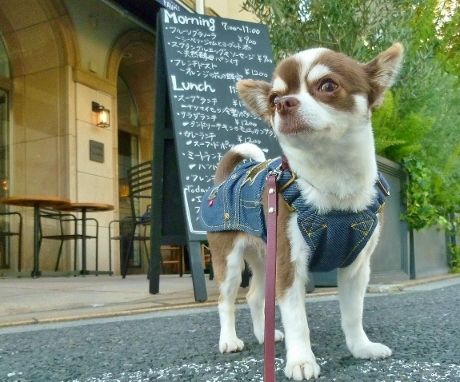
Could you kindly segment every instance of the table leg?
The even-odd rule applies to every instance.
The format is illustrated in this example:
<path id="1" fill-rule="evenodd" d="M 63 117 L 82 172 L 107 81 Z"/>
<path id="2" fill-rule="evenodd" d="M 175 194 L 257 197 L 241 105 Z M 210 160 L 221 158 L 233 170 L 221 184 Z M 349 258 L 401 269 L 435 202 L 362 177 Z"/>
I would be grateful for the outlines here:
<path id="1" fill-rule="evenodd" d="M 40 208 L 39 204 L 34 204 L 34 218 L 33 243 L 34 247 L 33 248 L 33 259 L 34 263 L 33 268 L 31 275 L 31 277 L 40 277 L 41 273 L 39 269 L 39 233 L 40 215 L 39 217 Z"/>
<path id="2" fill-rule="evenodd" d="M 82 267 L 81 274 L 84 275 L 88 274 L 86 267 L 86 210 L 84 207 L 82 210 Z"/>

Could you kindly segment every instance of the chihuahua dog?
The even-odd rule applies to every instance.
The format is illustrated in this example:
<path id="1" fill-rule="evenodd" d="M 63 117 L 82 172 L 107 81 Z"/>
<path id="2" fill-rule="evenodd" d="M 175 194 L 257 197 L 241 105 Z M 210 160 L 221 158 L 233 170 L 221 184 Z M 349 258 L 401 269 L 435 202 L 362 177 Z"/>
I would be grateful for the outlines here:
<path id="1" fill-rule="evenodd" d="M 382 224 L 383 204 L 379 189 L 386 191 L 378 174 L 371 121 L 371 110 L 381 104 L 386 89 L 393 84 L 399 71 L 403 53 L 403 45 L 396 43 L 364 65 L 343 54 L 322 48 L 308 49 L 284 59 L 275 69 L 271 83 L 253 80 L 242 80 L 237 83 L 239 95 L 249 110 L 272 126 L 286 159 L 266 161 L 262 150 L 251 144 L 237 145 L 225 154 L 217 168 L 213 187 L 203 196 L 202 221 L 207 230 L 215 276 L 221 290 L 218 307 L 221 327 L 219 349 L 223 353 L 241 351 L 244 345 L 236 334 L 234 305 L 245 260 L 253 272 L 247 299 L 252 318 L 254 334 L 261 344 L 264 340 L 264 275 L 267 205 L 266 175 L 272 170 L 289 174 L 282 185 L 278 209 L 276 294 L 285 334 L 277 330 L 274 337 L 277 341 L 285 339 L 286 351 L 285 375 L 295 380 L 317 378 L 321 371 L 312 351 L 305 307 L 305 287 L 308 271 L 338 269 L 338 285 L 342 327 L 348 348 L 354 357 L 365 359 L 382 359 L 393 353 L 386 345 L 370 341 L 363 328 L 363 301 L 370 275 L 370 257 L 376 246 Z M 259 191 L 245 191 L 258 183 Z"/>

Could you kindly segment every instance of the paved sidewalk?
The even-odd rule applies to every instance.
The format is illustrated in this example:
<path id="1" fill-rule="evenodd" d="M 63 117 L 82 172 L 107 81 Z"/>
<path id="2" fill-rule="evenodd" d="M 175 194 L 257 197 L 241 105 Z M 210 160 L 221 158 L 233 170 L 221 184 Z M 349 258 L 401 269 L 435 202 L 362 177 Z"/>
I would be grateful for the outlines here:
<path id="1" fill-rule="evenodd" d="M 145 275 L 133 275 L 123 279 L 119 276 L 53 277 L 36 279 L 16 278 L 0 279 L 0 327 L 5 326 L 73 320 L 78 319 L 141 313 L 157 310 L 164 310 L 182 306 L 195 305 L 194 299 L 192 279 L 190 275 L 185 275 L 181 278 L 176 275 L 162 275 L 160 281 L 160 294 L 151 295 L 148 290 L 148 281 Z M 215 283 L 206 279 L 209 302 L 204 304 L 215 302 L 219 296 Z"/>
<path id="2" fill-rule="evenodd" d="M 13 326 L 28 324 L 55 322 L 135 314 L 189 307 L 203 307 L 216 305 L 218 297 L 218 290 L 215 282 L 206 279 L 208 298 L 207 303 L 195 303 L 194 298 L 192 280 L 191 275 L 185 275 L 181 278 L 176 275 L 162 275 L 160 281 L 160 295 L 151 295 L 148 291 L 148 281 L 144 275 L 130 276 L 123 280 L 120 276 L 101 276 L 42 278 L 37 279 L 19 278 L 6 278 L 0 279 L 0 327 Z M 369 291 L 373 293 L 380 292 L 392 293 L 400 291 L 409 286 L 454 278 L 460 279 L 460 275 L 449 275 L 439 277 L 409 281 L 397 284 L 387 285 L 371 285 Z M 336 295 L 336 288 L 317 288 L 310 296 Z M 240 288 L 238 301 L 243 302 L 247 289 Z"/>
<path id="3" fill-rule="evenodd" d="M 222 382 L 249 381 L 262 382 L 263 348 L 254 337 L 248 307 L 242 303 L 237 310 L 237 333 L 246 345 L 241 353 L 220 354 L 218 350 L 219 320 L 215 307 L 172 310 L 127 316 L 0 328 L 0 382 L 130 382 L 149 381 L 182 382 Z M 370 338 L 375 341 L 383 342 L 393 350 L 393 355 L 388 359 L 376 361 L 354 359 L 347 350 L 340 326 L 339 306 L 336 296 L 307 298 L 306 305 L 311 333 L 312 348 L 321 367 L 320 381 L 330 382 L 335 381 L 345 382 L 460 381 L 460 331 L 458 320 L 460 313 L 460 277 L 407 287 L 402 292 L 371 294 L 365 299 L 364 325 Z M 286 381 L 283 371 L 286 357 L 284 344 L 278 343 L 276 349 L 277 381 Z M 280 317 L 277 313 L 277 327 L 281 329 Z"/>

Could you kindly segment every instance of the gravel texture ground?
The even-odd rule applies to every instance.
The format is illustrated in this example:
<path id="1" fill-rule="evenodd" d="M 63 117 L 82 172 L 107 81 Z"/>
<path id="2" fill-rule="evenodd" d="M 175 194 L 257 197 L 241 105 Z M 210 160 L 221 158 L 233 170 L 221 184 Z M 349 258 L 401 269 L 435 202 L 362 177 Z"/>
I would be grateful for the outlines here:
<path id="1" fill-rule="evenodd" d="M 263 349 L 252 334 L 249 312 L 245 305 L 237 311 L 237 333 L 245 342 L 245 349 L 240 353 L 221 355 L 218 351 L 219 322 L 216 309 L 180 311 L 153 314 L 148 318 L 120 318 L 95 322 L 80 322 L 41 327 L 27 327 L 0 330 L 0 381 L 73 381 L 77 382 L 120 381 L 262 381 L 262 363 Z M 460 381 L 460 284 L 438 289 L 367 297 L 365 304 L 365 327 L 370 338 L 390 346 L 394 353 L 391 358 L 380 361 L 353 360 L 346 348 L 340 326 L 338 302 L 331 298 L 306 302 L 314 352 L 321 367 L 320 381 Z M 277 347 L 277 381 L 283 381 L 284 344 L 280 343 Z"/>

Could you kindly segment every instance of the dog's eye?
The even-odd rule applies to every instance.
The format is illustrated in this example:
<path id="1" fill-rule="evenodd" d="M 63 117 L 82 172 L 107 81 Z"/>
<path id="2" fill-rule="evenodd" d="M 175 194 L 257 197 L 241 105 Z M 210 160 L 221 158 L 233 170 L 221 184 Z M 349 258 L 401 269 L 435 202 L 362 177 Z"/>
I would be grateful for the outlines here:
<path id="1" fill-rule="evenodd" d="M 323 92 L 330 93 L 334 92 L 338 87 L 338 84 L 337 84 L 333 81 L 329 79 L 322 81 L 319 87 L 319 91 Z"/>
<path id="2" fill-rule="evenodd" d="M 269 104 L 273 106 L 275 103 L 276 98 L 278 98 L 279 97 L 277 93 L 271 93 L 269 96 Z"/>

